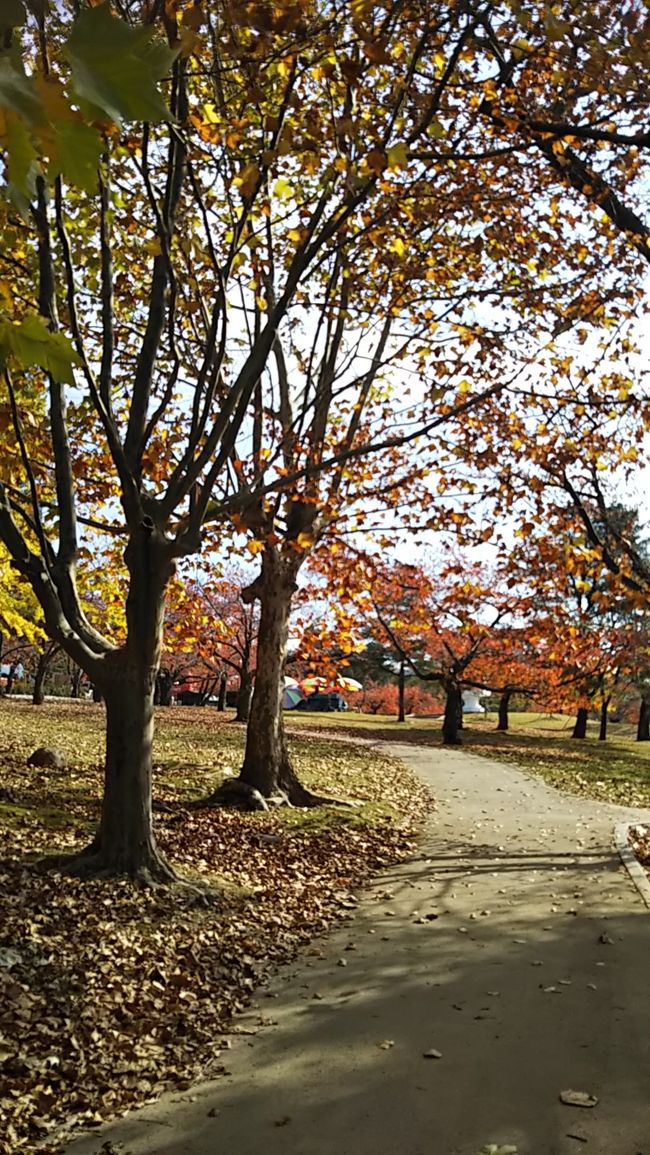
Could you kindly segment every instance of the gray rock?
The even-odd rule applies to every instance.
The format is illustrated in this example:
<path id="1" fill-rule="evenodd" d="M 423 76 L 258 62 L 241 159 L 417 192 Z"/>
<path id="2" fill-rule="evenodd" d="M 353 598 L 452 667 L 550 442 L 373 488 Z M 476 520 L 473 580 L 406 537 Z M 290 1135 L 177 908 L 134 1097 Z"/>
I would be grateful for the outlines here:
<path id="1" fill-rule="evenodd" d="M 66 765 L 66 759 L 64 754 L 58 749 L 46 747 L 39 747 L 31 754 L 27 760 L 27 765 L 42 768 L 65 769 Z"/>

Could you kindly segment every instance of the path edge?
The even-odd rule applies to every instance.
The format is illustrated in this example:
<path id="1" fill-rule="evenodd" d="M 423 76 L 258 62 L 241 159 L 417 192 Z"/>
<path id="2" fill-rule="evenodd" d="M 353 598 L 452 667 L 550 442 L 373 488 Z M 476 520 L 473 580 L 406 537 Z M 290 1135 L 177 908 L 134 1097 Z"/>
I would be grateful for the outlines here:
<path id="1" fill-rule="evenodd" d="M 614 829 L 614 838 L 616 849 L 622 862 L 646 905 L 650 911 L 650 881 L 644 869 L 638 861 L 629 843 L 629 831 L 638 824 L 634 822 L 623 822 L 616 825 Z"/>

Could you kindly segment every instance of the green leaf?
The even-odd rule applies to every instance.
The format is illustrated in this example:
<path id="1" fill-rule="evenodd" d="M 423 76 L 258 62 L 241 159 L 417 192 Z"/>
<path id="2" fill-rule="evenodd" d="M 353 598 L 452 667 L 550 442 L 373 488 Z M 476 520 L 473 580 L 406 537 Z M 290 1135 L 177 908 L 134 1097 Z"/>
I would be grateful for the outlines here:
<path id="1" fill-rule="evenodd" d="M 6 117 L 6 125 L 5 142 L 7 153 L 7 176 L 10 183 L 19 195 L 19 199 L 29 200 L 35 190 L 35 180 L 38 170 L 37 164 L 38 157 L 28 129 L 23 119 L 9 112 Z"/>
<path id="2" fill-rule="evenodd" d="M 102 139 L 98 131 L 90 126 L 78 121 L 67 121 L 57 123 L 54 138 L 56 152 L 48 174 L 52 179 L 61 173 L 69 183 L 90 193 L 97 189 L 98 170 L 103 147 Z"/>
<path id="3" fill-rule="evenodd" d="M 445 128 L 437 119 L 432 120 L 427 129 L 428 134 L 434 138 L 439 139 L 445 136 L 446 132 Z"/>
<path id="4" fill-rule="evenodd" d="M 31 79 L 14 66 L 9 57 L 0 55 L 0 105 L 19 115 L 31 123 L 42 122 L 44 118 L 40 100 Z"/>
<path id="5" fill-rule="evenodd" d="M 399 169 L 406 167 L 408 164 L 408 147 L 406 143 L 402 141 L 395 144 L 387 150 L 388 167 Z"/>
<path id="6" fill-rule="evenodd" d="M 0 347 L 6 354 L 11 352 L 22 369 L 37 366 L 49 372 L 58 383 L 74 383 L 73 366 L 79 366 L 81 362 L 67 337 L 60 333 L 49 330 L 44 319 L 36 314 L 32 314 L 24 319 L 18 326 L 5 321 L 0 327 Z"/>
<path id="7" fill-rule="evenodd" d="M 172 119 L 158 89 L 158 83 L 168 72 L 175 55 L 165 44 L 153 39 L 153 30 L 148 27 L 133 28 L 111 14 L 108 3 L 84 10 L 75 22 L 65 50 L 72 67 L 73 84 L 77 95 L 116 122 L 134 120 L 154 123 Z"/>

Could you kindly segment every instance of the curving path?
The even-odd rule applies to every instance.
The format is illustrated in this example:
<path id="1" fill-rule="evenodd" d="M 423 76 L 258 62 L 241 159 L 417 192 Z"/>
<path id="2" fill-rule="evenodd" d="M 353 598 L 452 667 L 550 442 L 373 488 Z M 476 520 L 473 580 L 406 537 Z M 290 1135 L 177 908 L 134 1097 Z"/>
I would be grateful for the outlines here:
<path id="1" fill-rule="evenodd" d="M 235 1026 L 241 1032 L 227 1056 L 230 1076 L 166 1099 L 69 1146 L 69 1155 L 94 1155 L 122 1142 L 121 1155 L 475 1155 L 485 1143 L 512 1145 L 520 1155 L 650 1155 L 650 915 L 612 849 L 613 823 L 649 815 L 564 796 L 516 769 L 457 751 L 394 746 L 389 748 L 426 780 L 439 804 L 414 859 L 381 875 L 364 893 L 350 920 L 278 977 L 270 991 Z M 589 1092 L 600 1099 L 594 1110 L 563 1105 L 557 1096 L 565 1088 Z M 442 1057 L 423 1057 L 431 1049 Z"/>

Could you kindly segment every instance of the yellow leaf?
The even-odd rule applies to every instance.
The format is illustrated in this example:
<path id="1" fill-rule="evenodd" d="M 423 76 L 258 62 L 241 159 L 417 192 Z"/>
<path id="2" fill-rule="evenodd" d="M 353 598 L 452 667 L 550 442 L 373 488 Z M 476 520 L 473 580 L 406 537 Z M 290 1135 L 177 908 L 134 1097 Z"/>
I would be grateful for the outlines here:
<path id="1" fill-rule="evenodd" d="M 278 199 L 286 201 L 292 199 L 293 195 L 293 187 L 286 179 L 280 178 L 275 183 L 273 187 L 273 193 Z"/>
<path id="2" fill-rule="evenodd" d="M 203 107 L 203 113 L 206 123 L 215 124 L 219 122 L 219 118 L 216 111 L 216 106 L 212 103 L 206 103 Z"/>
<path id="3" fill-rule="evenodd" d="M 400 169 L 406 167 L 408 163 L 408 148 L 405 142 L 399 142 L 387 150 L 388 167 L 392 169 Z"/>

